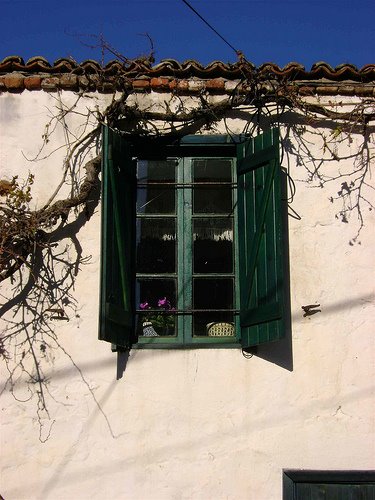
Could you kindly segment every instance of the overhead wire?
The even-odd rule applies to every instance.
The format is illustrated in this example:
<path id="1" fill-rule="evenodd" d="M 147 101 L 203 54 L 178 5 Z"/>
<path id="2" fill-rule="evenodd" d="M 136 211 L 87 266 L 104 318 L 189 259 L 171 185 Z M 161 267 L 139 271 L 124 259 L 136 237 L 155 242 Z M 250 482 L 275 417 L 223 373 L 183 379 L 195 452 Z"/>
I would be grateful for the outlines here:
<path id="1" fill-rule="evenodd" d="M 189 8 L 207 25 L 216 35 L 220 37 L 221 40 L 233 50 L 236 54 L 238 56 L 243 53 L 238 50 L 232 45 L 214 28 L 198 11 L 186 0 L 182 0 L 183 3 Z"/>

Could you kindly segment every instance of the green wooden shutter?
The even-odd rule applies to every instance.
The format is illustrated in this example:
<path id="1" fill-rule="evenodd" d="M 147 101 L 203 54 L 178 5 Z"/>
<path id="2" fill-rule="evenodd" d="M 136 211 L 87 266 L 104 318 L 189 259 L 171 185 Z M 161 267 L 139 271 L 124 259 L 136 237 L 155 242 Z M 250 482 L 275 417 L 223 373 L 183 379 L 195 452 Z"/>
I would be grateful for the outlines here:
<path id="1" fill-rule="evenodd" d="M 134 260 L 135 236 L 135 191 L 136 187 L 135 164 L 131 157 L 130 146 L 119 134 L 107 127 L 103 127 L 102 185 L 102 234 L 101 257 L 101 285 L 99 331 L 99 338 L 103 340 L 124 348 L 129 348 L 134 340 L 134 274 L 135 264 Z"/>
<path id="2" fill-rule="evenodd" d="M 278 129 L 272 129 L 237 146 L 238 179 L 238 213 L 239 235 L 241 345 L 245 348 L 280 339 L 284 336 L 283 305 L 283 260 L 282 256 L 283 244 L 281 201 L 281 169 L 279 161 L 279 136 Z"/>

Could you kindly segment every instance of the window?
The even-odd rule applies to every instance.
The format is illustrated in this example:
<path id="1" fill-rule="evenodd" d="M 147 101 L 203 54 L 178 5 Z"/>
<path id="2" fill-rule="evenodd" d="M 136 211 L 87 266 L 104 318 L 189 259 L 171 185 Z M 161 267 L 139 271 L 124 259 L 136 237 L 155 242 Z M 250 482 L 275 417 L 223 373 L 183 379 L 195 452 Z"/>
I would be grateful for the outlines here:
<path id="1" fill-rule="evenodd" d="M 375 493 L 375 471 L 322 471 L 300 470 L 285 470 L 283 473 L 283 500 L 332 499 L 373 500 Z"/>
<path id="2" fill-rule="evenodd" d="M 162 160 L 137 160 L 136 245 L 136 329 L 140 343 L 175 342 L 179 344 L 194 344 L 205 343 L 213 337 L 216 342 L 236 342 L 235 331 L 236 295 L 236 246 L 234 240 L 234 223 L 236 212 L 235 166 L 233 158 L 181 157 Z"/>
<path id="3" fill-rule="evenodd" d="M 236 144 L 226 136 L 187 136 L 177 144 L 166 144 L 125 140 L 119 133 L 103 128 L 101 297 L 99 338 L 121 347 L 172 347 L 237 346 L 248 347 L 282 338 L 284 330 L 283 317 L 281 182 L 278 131 L 274 129 L 253 139 L 245 139 Z"/>

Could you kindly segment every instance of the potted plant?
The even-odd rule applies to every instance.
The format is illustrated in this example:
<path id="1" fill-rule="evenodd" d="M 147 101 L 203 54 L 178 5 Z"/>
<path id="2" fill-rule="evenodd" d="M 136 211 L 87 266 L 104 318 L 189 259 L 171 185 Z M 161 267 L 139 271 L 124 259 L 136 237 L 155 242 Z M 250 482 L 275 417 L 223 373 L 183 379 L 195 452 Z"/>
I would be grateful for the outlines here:
<path id="1" fill-rule="evenodd" d="M 175 308 L 172 308 L 169 300 L 165 297 L 158 300 L 157 305 L 154 307 L 147 301 L 140 304 L 140 309 L 145 313 L 141 316 L 140 320 L 142 324 L 142 335 L 146 337 L 163 336 L 174 334 L 175 324 Z"/>

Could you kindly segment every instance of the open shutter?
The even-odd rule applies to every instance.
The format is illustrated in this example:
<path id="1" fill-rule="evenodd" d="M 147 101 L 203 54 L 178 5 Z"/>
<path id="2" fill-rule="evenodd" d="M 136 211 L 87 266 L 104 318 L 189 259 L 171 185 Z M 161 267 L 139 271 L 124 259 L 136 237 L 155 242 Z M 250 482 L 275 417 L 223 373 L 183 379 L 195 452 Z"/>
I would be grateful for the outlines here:
<path id="1" fill-rule="evenodd" d="M 102 186 L 102 229 L 101 262 L 101 285 L 99 331 L 99 339 L 103 340 L 124 348 L 129 348 L 134 340 L 134 274 L 135 264 L 134 260 L 135 236 L 135 191 L 136 187 L 135 164 L 131 157 L 130 146 L 120 135 L 107 127 L 103 127 Z"/>
<path id="2" fill-rule="evenodd" d="M 279 136 L 278 129 L 272 129 L 237 146 L 238 179 L 238 214 L 239 236 L 240 294 L 240 303 L 241 345 L 245 348 L 280 339 L 284 336 L 283 307 L 283 259 L 281 197 L 281 170 L 279 162 Z"/>

